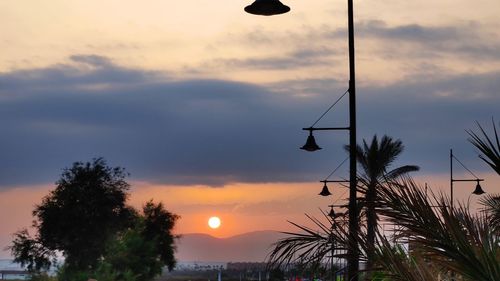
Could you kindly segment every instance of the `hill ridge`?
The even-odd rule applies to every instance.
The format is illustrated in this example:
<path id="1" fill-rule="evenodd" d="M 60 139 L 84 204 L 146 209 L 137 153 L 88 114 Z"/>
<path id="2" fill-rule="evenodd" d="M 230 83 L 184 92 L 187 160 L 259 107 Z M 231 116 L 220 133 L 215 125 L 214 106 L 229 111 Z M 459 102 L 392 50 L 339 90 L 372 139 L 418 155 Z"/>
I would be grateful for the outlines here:
<path id="1" fill-rule="evenodd" d="M 219 238 L 206 233 L 193 233 L 181 234 L 181 238 L 178 239 L 176 244 L 177 248 L 176 257 L 179 261 L 198 261 L 202 262 L 206 261 L 219 262 L 264 262 L 273 244 L 285 235 L 278 231 L 270 230 L 261 230 L 243 233 L 228 237 Z"/>

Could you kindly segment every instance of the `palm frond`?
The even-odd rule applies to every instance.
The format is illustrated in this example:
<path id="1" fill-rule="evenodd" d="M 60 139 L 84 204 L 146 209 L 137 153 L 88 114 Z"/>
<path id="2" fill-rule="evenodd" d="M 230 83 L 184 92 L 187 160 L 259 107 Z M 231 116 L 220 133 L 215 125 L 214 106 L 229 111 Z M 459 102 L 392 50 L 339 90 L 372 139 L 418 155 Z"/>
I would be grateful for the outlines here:
<path id="1" fill-rule="evenodd" d="M 451 271 L 458 273 L 468 280 L 489 281 L 500 280 L 500 237 L 496 236 L 484 216 L 474 216 L 470 214 L 467 208 L 463 205 L 450 209 L 448 199 L 442 195 L 432 195 L 432 202 L 427 196 L 410 178 L 403 179 L 397 184 L 388 182 L 384 189 L 380 190 L 380 197 L 381 204 L 380 213 L 387 217 L 391 222 L 403 227 L 402 235 L 409 239 L 410 243 L 419 249 L 425 258 Z M 432 206 L 442 206 L 437 209 Z"/>
<path id="2" fill-rule="evenodd" d="M 273 247 L 267 258 L 269 268 L 282 268 L 289 265 L 306 264 L 308 267 L 317 268 L 321 267 L 327 257 L 331 258 L 333 249 L 346 249 L 347 242 L 346 235 L 347 231 L 343 225 L 336 225 L 335 222 L 323 213 L 327 219 L 327 224 L 316 218 L 306 214 L 306 217 L 318 228 L 317 230 L 289 221 L 288 222 L 297 228 L 300 232 L 281 232 L 288 236 L 273 243 Z M 344 256 L 338 255 L 339 259 Z"/>
<path id="3" fill-rule="evenodd" d="M 497 130 L 495 126 L 494 120 L 492 119 L 495 140 L 495 144 L 491 139 L 479 123 L 480 122 L 476 122 L 479 129 L 482 134 L 482 136 L 470 130 L 466 130 L 470 137 L 468 140 L 483 154 L 478 156 L 486 163 L 495 171 L 500 175 L 500 141 Z"/>
<path id="4" fill-rule="evenodd" d="M 486 195 L 480 199 L 480 203 L 484 206 L 485 206 L 485 211 L 491 226 L 495 229 L 497 233 L 500 233 L 500 195 L 496 194 L 495 195 L 489 194 L 487 195 Z"/>
<path id="5" fill-rule="evenodd" d="M 419 281 L 423 280 L 430 281 L 436 281 L 441 280 L 439 277 L 438 270 L 434 265 L 421 256 L 415 253 L 410 255 L 400 246 L 391 244 L 387 239 L 387 237 L 379 233 L 378 246 L 376 250 L 376 254 L 377 258 L 375 262 L 375 269 L 382 273 L 386 276 L 390 277 L 390 280 L 399 281 Z"/>
<path id="6" fill-rule="evenodd" d="M 420 167 L 415 165 L 405 165 L 400 167 L 399 167 L 392 170 L 388 172 L 384 175 L 385 178 L 390 180 L 395 179 L 402 176 L 407 174 L 411 172 L 419 171 L 420 169 Z"/>

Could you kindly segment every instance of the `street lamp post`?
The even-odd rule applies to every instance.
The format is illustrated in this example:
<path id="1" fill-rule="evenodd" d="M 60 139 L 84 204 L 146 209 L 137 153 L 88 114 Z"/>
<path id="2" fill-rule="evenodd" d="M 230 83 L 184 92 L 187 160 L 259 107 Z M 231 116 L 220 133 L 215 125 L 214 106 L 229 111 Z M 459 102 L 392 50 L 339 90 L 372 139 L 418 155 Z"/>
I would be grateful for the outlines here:
<path id="1" fill-rule="evenodd" d="M 357 238 L 359 230 L 357 198 L 357 174 L 356 151 L 356 99 L 355 66 L 354 29 L 353 0 L 347 0 L 348 4 L 348 42 L 349 64 L 349 127 L 340 129 L 347 129 L 350 133 L 349 143 L 350 173 L 349 181 L 350 185 L 348 209 L 349 215 L 349 236 L 348 238 L 349 244 L 347 256 L 348 268 L 348 280 L 353 281 L 358 281 L 359 261 L 359 250 Z M 245 7 L 245 11 L 251 14 L 268 16 L 286 13 L 291 9 L 288 6 L 284 5 L 278 0 L 256 0 L 250 5 Z M 313 128 L 308 128 L 310 131 L 310 139 L 314 140 L 312 134 Z M 316 144 L 316 149 L 310 150 L 302 148 L 309 151 L 320 149 Z M 337 130 L 340 128 L 323 128 Z"/>
<path id="2" fill-rule="evenodd" d="M 328 214 L 328 215 L 331 219 L 330 238 L 331 247 L 330 272 L 331 281 L 335 281 L 334 263 L 335 251 L 336 249 L 334 232 L 337 231 L 336 228 L 339 227 L 338 224 L 337 220 L 338 218 L 343 216 L 343 212 L 339 214 L 334 211 L 334 207 L 346 207 L 343 205 L 328 205 L 330 206 L 327 206 L 331 208 Z"/>
<path id="3" fill-rule="evenodd" d="M 453 200 L 454 202 L 453 196 L 454 192 L 453 187 L 454 189 L 453 183 L 456 182 L 476 182 L 476 186 L 474 191 L 471 194 L 480 195 L 485 193 L 480 184 L 480 182 L 485 180 L 477 177 L 466 167 L 453 155 L 453 151 L 454 150 L 450 149 L 450 201 L 451 199 L 450 206 L 450 212 L 452 209 L 454 204 Z M 453 159 L 457 160 L 465 169 L 475 177 L 477 178 L 474 179 L 454 179 L 453 176 Z"/>

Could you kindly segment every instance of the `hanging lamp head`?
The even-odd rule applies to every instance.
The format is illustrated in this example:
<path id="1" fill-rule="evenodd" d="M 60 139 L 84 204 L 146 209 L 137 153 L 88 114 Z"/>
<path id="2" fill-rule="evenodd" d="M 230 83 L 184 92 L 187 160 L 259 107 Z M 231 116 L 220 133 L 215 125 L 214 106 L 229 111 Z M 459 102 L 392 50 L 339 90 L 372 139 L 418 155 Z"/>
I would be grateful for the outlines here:
<path id="1" fill-rule="evenodd" d="M 476 195 L 481 195 L 485 193 L 486 193 L 482 188 L 480 184 L 480 180 L 477 180 L 477 183 L 475 189 L 472 193 Z"/>
<path id="2" fill-rule="evenodd" d="M 312 152 L 315 151 L 322 149 L 322 148 L 318 146 L 312 133 L 312 130 L 308 131 L 310 132 L 305 144 L 299 149 Z"/>
<path id="3" fill-rule="evenodd" d="M 328 214 L 329 217 L 333 219 L 332 220 L 336 218 L 337 216 L 337 214 L 335 212 L 333 207 L 331 207 L 331 209 L 329 213 Z"/>
<path id="4" fill-rule="evenodd" d="M 333 194 L 329 191 L 329 190 L 327 185 L 325 181 L 324 184 L 324 185 L 321 192 L 317 195 L 325 196 L 329 196 Z"/>
<path id="5" fill-rule="evenodd" d="M 248 13 L 256 15 L 269 16 L 282 14 L 286 13 L 290 11 L 290 7 L 287 6 L 283 4 L 278 0 L 256 0 L 250 5 L 245 7 L 244 10 Z"/>

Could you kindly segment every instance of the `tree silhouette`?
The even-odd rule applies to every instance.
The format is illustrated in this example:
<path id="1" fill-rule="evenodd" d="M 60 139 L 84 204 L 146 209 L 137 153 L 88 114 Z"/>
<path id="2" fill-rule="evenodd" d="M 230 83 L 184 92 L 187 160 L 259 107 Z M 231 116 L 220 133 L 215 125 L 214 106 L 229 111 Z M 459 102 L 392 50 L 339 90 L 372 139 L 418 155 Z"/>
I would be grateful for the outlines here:
<path id="1" fill-rule="evenodd" d="M 360 190 L 364 195 L 363 203 L 365 207 L 366 225 L 366 238 L 368 247 L 367 250 L 367 271 L 371 270 L 374 258 L 374 249 L 378 219 L 376 207 L 377 197 L 377 190 L 383 182 L 391 181 L 410 172 L 419 170 L 419 166 L 410 165 L 406 165 L 389 170 L 391 165 L 403 151 L 404 147 L 401 140 L 394 140 L 385 134 L 379 142 L 376 134 L 369 145 L 364 139 L 363 146 L 357 145 L 356 152 L 357 161 L 362 169 L 358 179 L 360 186 Z M 346 146 L 346 150 L 349 150 L 349 146 Z"/>
<path id="2" fill-rule="evenodd" d="M 100 276 L 100 279 L 123 280 L 130 277 L 137 281 L 146 281 L 161 273 L 161 269 L 165 264 L 170 271 L 175 266 L 174 249 L 174 236 L 172 231 L 178 216 L 167 211 L 161 203 L 146 202 L 141 213 L 126 205 L 130 185 L 125 180 L 127 174 L 123 168 L 117 167 L 111 169 L 101 157 L 87 163 L 77 162 L 70 168 L 64 169 L 60 179 L 56 183 L 56 188 L 43 199 L 41 204 L 36 206 L 33 212 L 35 219 L 33 223 L 36 233 L 32 238 L 26 228 L 14 234 L 14 239 L 10 248 L 15 260 L 35 272 L 48 268 L 53 264 L 57 252 L 64 256 L 64 263 L 59 272 L 59 280 L 79 281 Z"/>
<path id="3" fill-rule="evenodd" d="M 16 233 L 11 249 L 16 261 L 35 269 L 39 269 L 50 265 L 49 254 L 55 251 L 60 251 L 65 258 L 65 263 L 68 268 L 83 270 L 94 268 L 98 260 L 104 252 L 106 242 L 119 230 L 125 227 L 130 220 L 131 210 L 125 206 L 129 186 L 124 179 L 127 173 L 121 168 L 109 168 L 101 157 L 87 163 L 77 162 L 70 168 L 64 169 L 60 179 L 56 183 L 56 188 L 47 196 L 43 199 L 41 204 L 36 206 L 32 214 L 35 218 L 33 225 L 37 232 L 36 238 L 30 238 L 25 229 Z M 39 245 L 38 251 L 31 250 L 33 245 Z"/>

